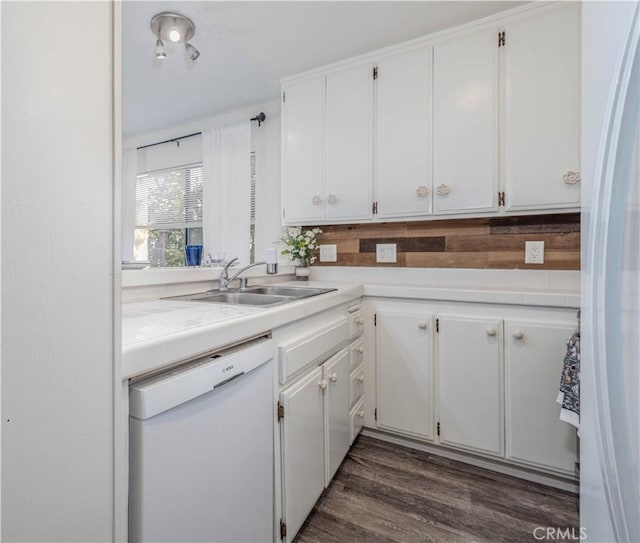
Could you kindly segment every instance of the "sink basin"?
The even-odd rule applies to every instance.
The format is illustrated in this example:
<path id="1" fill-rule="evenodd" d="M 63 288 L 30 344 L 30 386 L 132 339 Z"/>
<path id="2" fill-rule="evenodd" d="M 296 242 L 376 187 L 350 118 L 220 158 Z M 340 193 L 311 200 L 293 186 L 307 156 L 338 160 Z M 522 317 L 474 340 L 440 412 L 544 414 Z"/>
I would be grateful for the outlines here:
<path id="1" fill-rule="evenodd" d="M 240 305 L 265 306 L 270 306 L 290 302 L 296 299 L 292 297 L 263 294 L 257 294 L 246 292 L 222 292 L 220 293 L 207 293 L 186 297 L 191 301 L 196 301 L 231 304 Z"/>
<path id="2" fill-rule="evenodd" d="M 292 302 L 298 300 L 322 294 L 336 290 L 336 289 L 282 286 L 256 286 L 242 291 L 235 289 L 222 292 L 215 290 L 197 294 L 172 297 L 166 299 L 217 303 L 269 307 Z"/>
<path id="3" fill-rule="evenodd" d="M 337 289 L 323 288 L 295 287 L 289 286 L 257 286 L 255 287 L 251 287 L 243 292 L 262 295 L 276 295 L 293 297 L 297 299 L 315 296 L 336 290 Z"/>

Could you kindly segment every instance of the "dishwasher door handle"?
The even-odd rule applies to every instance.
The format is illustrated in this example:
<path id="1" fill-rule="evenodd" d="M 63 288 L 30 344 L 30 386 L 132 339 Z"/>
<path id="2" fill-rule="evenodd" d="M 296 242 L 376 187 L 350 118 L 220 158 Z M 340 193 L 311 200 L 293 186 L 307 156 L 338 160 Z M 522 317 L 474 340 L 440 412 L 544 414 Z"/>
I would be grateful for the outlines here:
<path id="1" fill-rule="evenodd" d="M 213 390 L 214 390 L 224 385 L 245 374 L 245 372 L 243 371 L 230 377 L 214 385 Z"/>

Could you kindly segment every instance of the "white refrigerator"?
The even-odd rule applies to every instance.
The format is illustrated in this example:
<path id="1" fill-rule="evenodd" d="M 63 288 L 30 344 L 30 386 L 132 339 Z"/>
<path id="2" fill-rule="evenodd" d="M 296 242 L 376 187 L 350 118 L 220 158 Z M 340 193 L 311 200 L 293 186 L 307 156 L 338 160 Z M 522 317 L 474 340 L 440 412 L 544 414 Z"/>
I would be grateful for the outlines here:
<path id="1" fill-rule="evenodd" d="M 633 1 L 591 1 L 582 3 L 582 273 L 581 460 L 580 513 L 583 539 L 595 542 L 640 542 L 640 493 L 639 460 L 640 436 L 640 318 L 640 176 L 639 171 L 640 41 L 640 5 Z"/>

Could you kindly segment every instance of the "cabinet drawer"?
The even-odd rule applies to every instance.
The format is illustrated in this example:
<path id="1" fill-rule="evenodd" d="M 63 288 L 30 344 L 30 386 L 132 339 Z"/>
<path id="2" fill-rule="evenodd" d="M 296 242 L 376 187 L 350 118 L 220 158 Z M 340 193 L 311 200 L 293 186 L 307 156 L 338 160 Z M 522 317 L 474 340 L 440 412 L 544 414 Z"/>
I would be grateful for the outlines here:
<path id="1" fill-rule="evenodd" d="M 309 330 L 308 334 L 278 346 L 278 355 L 280 367 L 280 382 L 285 383 L 291 377 L 308 365 L 336 352 L 347 342 L 349 333 L 349 324 L 347 318 L 343 317 L 319 329 Z"/>
<path id="2" fill-rule="evenodd" d="M 349 350 L 349 370 L 350 372 L 357 368 L 364 360 L 364 339 L 360 339 L 350 344 Z"/>
<path id="3" fill-rule="evenodd" d="M 360 400 L 363 394 L 364 388 L 364 368 L 360 368 L 351 374 L 350 379 L 350 407 L 351 407 Z"/>
<path id="4" fill-rule="evenodd" d="M 349 339 L 353 339 L 358 337 L 362 335 L 364 330 L 364 319 L 362 311 L 358 309 L 352 312 L 350 307 L 349 312 Z"/>
<path id="5" fill-rule="evenodd" d="M 363 399 L 353 407 L 350 413 L 350 444 L 352 444 L 355 439 L 361 431 L 363 427 L 364 420 L 364 416 Z"/>

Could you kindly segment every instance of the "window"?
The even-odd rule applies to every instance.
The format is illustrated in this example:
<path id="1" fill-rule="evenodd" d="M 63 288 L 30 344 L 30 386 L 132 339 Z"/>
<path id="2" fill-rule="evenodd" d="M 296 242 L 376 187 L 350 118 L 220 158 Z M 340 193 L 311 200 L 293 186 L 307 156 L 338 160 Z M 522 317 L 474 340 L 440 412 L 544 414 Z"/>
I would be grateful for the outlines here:
<path id="1" fill-rule="evenodd" d="M 144 173 L 137 176 L 136 191 L 136 221 L 134 248 L 134 258 L 138 261 L 149 261 L 152 267 L 185 266 L 185 244 L 202 244 L 202 163 L 188 166 Z"/>

